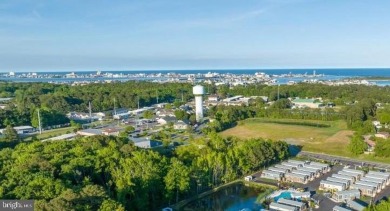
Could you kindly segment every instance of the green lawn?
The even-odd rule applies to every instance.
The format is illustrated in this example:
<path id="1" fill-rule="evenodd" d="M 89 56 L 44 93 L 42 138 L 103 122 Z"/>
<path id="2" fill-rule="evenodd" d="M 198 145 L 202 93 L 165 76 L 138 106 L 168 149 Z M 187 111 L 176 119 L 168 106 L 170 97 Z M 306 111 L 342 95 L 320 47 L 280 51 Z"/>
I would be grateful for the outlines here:
<path id="1" fill-rule="evenodd" d="M 351 156 L 346 149 L 349 142 L 349 139 L 353 132 L 347 129 L 346 123 L 343 121 L 303 121 L 306 122 L 330 125 L 330 127 L 320 127 L 284 124 L 263 122 L 269 120 L 261 119 L 249 119 L 243 121 L 237 126 L 222 132 L 221 135 L 225 137 L 230 136 L 235 136 L 244 139 L 255 138 L 259 137 L 274 140 L 284 140 L 292 144 L 303 146 L 303 150 L 316 152 L 320 152 L 345 156 Z M 302 122 L 302 120 L 278 120 L 284 122 Z"/>
<path id="2" fill-rule="evenodd" d="M 63 128 L 53 129 L 51 130 L 43 131 L 42 134 L 41 134 L 33 135 L 40 140 L 46 139 L 52 137 L 61 135 L 69 133 L 72 133 L 74 128 L 72 127 L 67 127 Z M 33 136 L 28 136 L 30 137 L 26 137 L 25 140 L 31 140 Z"/>
<path id="3" fill-rule="evenodd" d="M 306 122 L 331 125 L 328 127 L 318 127 L 297 125 L 273 123 L 269 123 L 266 121 L 275 121 L 270 119 L 247 119 L 238 124 L 236 127 L 226 130 L 220 133 L 223 137 L 234 136 L 244 139 L 257 138 L 262 138 L 274 140 L 284 140 L 291 144 L 303 146 L 302 150 L 341 156 L 377 162 L 390 163 L 390 158 L 380 158 L 370 155 L 363 154 L 358 156 L 351 154 L 348 149 L 349 140 L 353 133 L 353 131 L 347 129 L 346 122 L 341 120 L 337 121 L 311 121 L 303 120 Z M 302 120 L 282 119 L 276 121 L 287 122 L 302 122 Z"/>

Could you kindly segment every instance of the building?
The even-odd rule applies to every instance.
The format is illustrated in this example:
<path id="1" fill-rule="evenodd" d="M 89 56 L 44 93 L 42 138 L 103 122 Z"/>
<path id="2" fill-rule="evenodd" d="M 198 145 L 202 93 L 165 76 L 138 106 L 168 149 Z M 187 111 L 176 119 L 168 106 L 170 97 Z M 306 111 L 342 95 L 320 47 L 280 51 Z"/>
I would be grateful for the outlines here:
<path id="1" fill-rule="evenodd" d="M 297 211 L 299 210 L 295 207 L 286 205 L 273 202 L 271 202 L 269 206 L 270 211 L 271 210 L 280 211 Z"/>
<path id="2" fill-rule="evenodd" d="M 246 181 L 251 181 L 255 178 L 254 177 L 250 175 L 251 176 L 247 176 L 243 179 Z"/>
<path id="3" fill-rule="evenodd" d="M 381 185 L 377 183 L 373 182 L 361 181 L 356 181 L 355 184 L 360 185 L 370 186 L 371 187 L 375 187 L 375 189 L 377 190 L 378 194 L 382 189 L 381 190 Z"/>
<path id="4" fill-rule="evenodd" d="M 289 166 L 282 165 L 280 164 L 276 164 L 278 165 L 273 166 L 277 168 L 289 170 L 291 172 L 293 169 L 293 167 Z"/>
<path id="5" fill-rule="evenodd" d="M 175 130 L 185 130 L 189 128 L 190 126 L 189 124 L 181 120 L 178 120 L 173 126 Z"/>
<path id="6" fill-rule="evenodd" d="M 298 208 L 297 210 L 300 211 L 300 210 L 304 210 L 306 207 L 306 205 L 304 203 L 300 202 L 287 199 L 281 198 L 278 199 L 280 200 L 276 201 L 280 204 L 282 204 Z"/>
<path id="7" fill-rule="evenodd" d="M 303 165 L 301 164 L 287 162 L 283 162 L 282 165 L 288 166 L 291 167 L 296 170 L 297 169 L 301 167 L 303 167 Z"/>
<path id="8" fill-rule="evenodd" d="M 335 192 L 332 196 L 333 199 L 338 202 L 344 202 L 355 199 L 357 198 L 358 200 L 361 196 L 361 195 L 360 191 L 355 189 L 356 190 L 348 190 Z"/>
<path id="9" fill-rule="evenodd" d="M 347 208 L 341 207 L 337 205 L 333 208 L 333 211 L 352 211 L 352 210 Z"/>
<path id="10" fill-rule="evenodd" d="M 374 175 L 369 173 L 364 176 L 368 179 L 372 179 L 370 178 L 375 179 L 384 180 L 385 184 L 388 185 L 389 183 L 389 182 L 386 176 L 376 175 Z"/>
<path id="11" fill-rule="evenodd" d="M 317 177 L 321 176 L 321 170 L 319 169 L 315 169 L 303 167 L 299 168 L 298 169 L 298 170 L 308 172 L 313 173 L 315 177 Z"/>
<path id="12" fill-rule="evenodd" d="M 323 173 L 329 172 L 331 169 L 329 165 L 327 164 L 320 163 L 316 162 L 310 162 L 310 165 L 308 166 L 321 167 Z"/>
<path id="13" fill-rule="evenodd" d="M 368 196 L 371 197 L 375 197 L 376 193 L 377 192 L 375 187 L 362 185 L 356 184 L 352 184 L 350 187 L 351 190 L 360 190 L 362 195 Z"/>
<path id="14" fill-rule="evenodd" d="M 77 130 L 77 135 L 85 136 L 89 136 L 102 135 L 102 130 L 98 129 L 86 129 L 78 131 Z"/>
<path id="15" fill-rule="evenodd" d="M 205 94 L 204 87 L 200 85 L 197 85 L 193 87 L 193 93 L 195 96 L 195 107 L 196 113 L 195 111 L 196 116 L 196 120 L 197 122 L 201 122 L 203 119 L 203 95 Z"/>
<path id="16" fill-rule="evenodd" d="M 162 145 L 162 143 L 157 141 L 151 140 L 148 138 L 131 138 L 131 141 L 133 141 L 135 146 L 142 148 L 146 148 L 145 149 L 157 147 Z"/>
<path id="17" fill-rule="evenodd" d="M 32 133 L 36 131 L 35 128 L 34 128 L 31 126 L 17 126 L 12 128 L 15 130 L 16 130 L 17 134 L 22 135 L 20 134 L 25 134 Z M 3 134 L 6 128 L 2 128 L 4 129 L 0 129 L 0 133 Z"/>
<path id="18" fill-rule="evenodd" d="M 355 173 L 360 175 L 360 178 L 364 176 L 365 174 L 365 172 L 361 170 L 350 169 L 348 168 L 343 168 L 343 171 L 348 172 Z"/>
<path id="19" fill-rule="evenodd" d="M 308 182 L 309 178 L 307 175 L 296 174 L 292 173 L 286 173 L 285 176 L 285 180 L 288 182 L 293 182 L 306 184 Z"/>
<path id="20" fill-rule="evenodd" d="M 355 182 L 355 177 L 346 175 L 336 174 L 332 174 L 331 178 L 332 177 L 342 179 L 350 181 L 350 185 L 351 184 Z"/>
<path id="21" fill-rule="evenodd" d="M 375 137 L 384 139 L 388 139 L 390 137 L 390 133 L 386 132 L 379 132 L 375 134 Z"/>
<path id="22" fill-rule="evenodd" d="M 306 107 L 311 108 L 319 108 L 324 106 L 324 104 L 316 101 L 319 101 L 316 99 L 301 99 L 297 98 L 292 101 L 292 103 L 297 107 L 302 108 Z"/>
<path id="23" fill-rule="evenodd" d="M 346 188 L 347 189 L 348 189 L 351 183 L 350 180 L 348 180 L 332 177 L 328 177 L 326 180 L 328 181 L 340 183 L 345 184 Z"/>
<path id="24" fill-rule="evenodd" d="M 264 170 L 263 172 L 262 170 L 261 178 L 273 179 L 274 180 L 280 181 L 282 178 L 284 174 L 279 172 L 270 171 L 268 170 Z"/>
<path id="25" fill-rule="evenodd" d="M 113 119 L 120 120 L 124 119 L 128 119 L 130 116 L 130 114 L 128 113 L 121 113 L 113 115 Z"/>
<path id="26" fill-rule="evenodd" d="M 320 190 L 333 191 L 344 191 L 346 189 L 346 185 L 342 183 L 333 182 L 325 180 L 321 180 L 319 188 Z"/>
<path id="27" fill-rule="evenodd" d="M 365 210 L 366 206 L 364 206 L 361 204 L 353 200 L 349 200 L 351 201 L 347 201 L 347 203 L 348 207 L 356 211 L 361 211 Z"/>
<path id="28" fill-rule="evenodd" d="M 310 199 L 311 195 L 312 194 L 308 191 L 306 192 L 291 192 L 291 198 L 294 199 Z"/>
<path id="29" fill-rule="evenodd" d="M 106 129 L 102 129 L 102 134 L 108 136 L 112 136 L 110 135 L 115 136 L 119 136 L 119 134 L 120 130 L 116 128 L 104 128 Z"/>
<path id="30" fill-rule="evenodd" d="M 338 174 L 349 176 L 354 177 L 354 181 L 360 180 L 360 174 L 356 173 L 348 172 L 346 172 L 342 170 L 343 171 L 339 171 Z"/>
<path id="31" fill-rule="evenodd" d="M 303 167 L 308 164 L 307 162 L 295 160 L 289 160 L 286 162 L 290 163 L 303 165 L 301 166 Z"/>
<path id="32" fill-rule="evenodd" d="M 214 94 L 215 95 L 209 95 L 208 97 L 208 101 L 219 101 L 220 100 L 219 96 Z"/>
<path id="33" fill-rule="evenodd" d="M 77 134 L 75 133 L 68 133 L 70 134 L 66 134 L 50 138 L 42 140 L 42 142 L 51 141 L 66 140 L 73 140 L 76 136 L 77 138 Z"/>
<path id="34" fill-rule="evenodd" d="M 308 176 L 308 178 L 310 181 L 314 180 L 315 176 L 314 177 L 314 173 L 310 172 L 297 170 L 293 170 L 291 173 L 303 175 Z"/>
<path id="35" fill-rule="evenodd" d="M 169 123 L 175 123 L 177 121 L 176 117 L 172 117 L 168 116 L 166 117 L 165 117 L 157 119 L 157 122 L 161 125 L 165 125 Z"/>
<path id="36" fill-rule="evenodd" d="M 384 178 L 386 180 L 386 184 L 388 185 L 390 181 L 390 173 L 385 172 L 369 171 L 368 173 L 369 175 L 373 175 L 380 176 L 380 178 Z"/>
<path id="37" fill-rule="evenodd" d="M 360 181 L 371 182 L 377 183 L 381 188 L 382 189 L 384 189 L 386 187 L 386 183 L 384 179 L 380 179 L 372 178 L 362 177 Z"/>
<path id="38" fill-rule="evenodd" d="M 289 169 L 285 169 L 273 167 L 269 167 L 268 170 L 278 172 L 285 174 L 285 173 L 289 173 L 291 171 Z"/>
<path id="39" fill-rule="evenodd" d="M 306 165 L 305 168 L 307 169 L 311 169 L 319 172 L 320 175 L 324 174 L 326 172 L 323 171 L 323 167 L 316 166 L 310 165 Z"/>

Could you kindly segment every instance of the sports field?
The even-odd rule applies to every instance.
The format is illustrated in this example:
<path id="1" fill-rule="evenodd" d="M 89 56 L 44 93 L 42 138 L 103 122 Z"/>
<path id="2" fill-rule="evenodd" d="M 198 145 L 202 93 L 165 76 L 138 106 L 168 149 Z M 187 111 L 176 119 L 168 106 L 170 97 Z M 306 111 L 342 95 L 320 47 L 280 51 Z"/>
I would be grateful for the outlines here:
<path id="1" fill-rule="evenodd" d="M 319 152 L 344 156 L 351 156 L 347 149 L 350 137 L 353 133 L 352 131 L 348 130 L 345 121 L 303 121 L 311 124 L 311 126 L 295 125 L 294 122 L 301 124 L 303 120 L 277 120 L 279 123 L 268 122 L 268 119 L 250 119 L 242 121 L 238 126 L 222 132 L 221 135 L 225 137 L 228 136 L 235 136 L 244 139 L 254 138 L 259 137 L 274 140 L 284 140 L 291 144 L 303 146 L 302 150 L 308 151 Z M 328 125 L 328 127 L 316 127 L 315 124 L 322 125 Z"/>

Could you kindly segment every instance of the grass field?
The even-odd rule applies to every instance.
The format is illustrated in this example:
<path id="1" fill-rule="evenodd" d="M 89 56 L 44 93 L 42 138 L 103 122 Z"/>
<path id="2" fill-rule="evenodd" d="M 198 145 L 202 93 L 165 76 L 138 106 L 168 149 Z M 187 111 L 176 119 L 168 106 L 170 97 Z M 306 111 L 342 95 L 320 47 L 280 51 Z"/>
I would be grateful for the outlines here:
<path id="1" fill-rule="evenodd" d="M 316 152 L 320 152 L 345 156 L 352 156 L 347 152 L 347 147 L 350 137 L 353 133 L 352 131 L 348 130 L 345 121 L 332 121 L 328 122 L 324 121 L 304 121 L 306 122 L 330 125 L 330 127 L 319 127 L 285 124 L 264 122 L 264 119 L 250 119 L 241 122 L 238 126 L 235 127 L 222 132 L 221 135 L 225 137 L 230 136 L 235 136 L 244 139 L 260 137 L 262 138 L 274 140 L 284 140 L 291 144 L 303 146 L 303 150 Z M 285 122 L 302 122 L 302 120 L 279 120 Z"/>
<path id="2" fill-rule="evenodd" d="M 284 140 L 290 144 L 302 146 L 302 150 L 307 151 L 329 154 L 359 159 L 386 163 L 390 163 L 390 158 L 380 158 L 370 155 L 363 154 L 358 156 L 351 154 L 348 149 L 349 140 L 353 133 L 353 131 L 347 129 L 346 121 L 309 121 L 305 120 L 305 122 L 329 125 L 331 127 L 319 127 L 296 125 L 291 125 L 291 122 L 297 122 L 301 124 L 302 120 L 293 120 L 289 119 L 277 120 L 278 121 L 290 123 L 289 124 L 271 123 L 266 121 L 275 121 L 268 119 L 249 119 L 241 122 L 235 127 L 219 133 L 224 137 L 231 136 L 235 136 L 242 139 L 259 138 L 257 137 L 274 140 Z"/>
<path id="3" fill-rule="evenodd" d="M 40 134 L 35 135 L 36 137 L 37 138 L 41 140 L 56 136 L 62 135 L 64 134 L 73 132 L 74 127 L 64 127 L 66 128 L 51 129 L 53 130 L 44 131 Z M 30 137 L 26 137 L 25 140 L 28 141 L 32 139 L 32 136 L 28 136 Z"/>

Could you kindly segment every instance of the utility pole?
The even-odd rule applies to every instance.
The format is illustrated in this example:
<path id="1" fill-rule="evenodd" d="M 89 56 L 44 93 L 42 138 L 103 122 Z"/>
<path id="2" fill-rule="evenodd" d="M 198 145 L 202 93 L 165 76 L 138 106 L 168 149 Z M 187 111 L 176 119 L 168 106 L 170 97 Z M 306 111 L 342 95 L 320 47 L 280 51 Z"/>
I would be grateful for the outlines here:
<path id="1" fill-rule="evenodd" d="M 118 114 L 116 112 L 116 98 L 114 98 L 114 115 Z"/>
<path id="2" fill-rule="evenodd" d="M 42 129 L 40 115 L 40 109 L 38 109 L 38 116 L 39 130 L 40 134 L 42 134 Z"/>
<path id="3" fill-rule="evenodd" d="M 279 101 L 280 97 L 280 93 L 279 88 L 280 88 L 280 84 L 278 84 L 278 94 L 277 98 Z"/>
<path id="4" fill-rule="evenodd" d="M 138 95 L 138 109 L 140 109 L 140 99 Z"/>
<path id="5" fill-rule="evenodd" d="M 90 123 L 92 123 L 92 116 L 91 107 L 91 103 L 89 100 L 89 111 Z"/>
<path id="6" fill-rule="evenodd" d="M 156 90 L 156 97 L 157 105 L 159 102 L 158 90 Z"/>
<path id="7" fill-rule="evenodd" d="M 184 98 L 183 89 L 181 92 L 182 102 L 184 102 Z"/>

